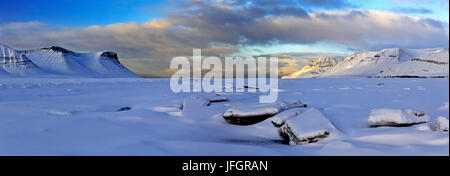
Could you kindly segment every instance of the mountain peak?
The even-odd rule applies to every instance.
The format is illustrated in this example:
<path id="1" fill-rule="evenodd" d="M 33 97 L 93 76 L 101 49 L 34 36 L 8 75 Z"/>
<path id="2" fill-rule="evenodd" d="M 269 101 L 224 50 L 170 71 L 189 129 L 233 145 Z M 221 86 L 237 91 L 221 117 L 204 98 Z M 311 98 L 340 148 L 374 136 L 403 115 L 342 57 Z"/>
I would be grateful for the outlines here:
<path id="1" fill-rule="evenodd" d="M 110 51 L 105 51 L 101 53 L 100 56 L 109 58 L 118 60 L 118 58 L 117 53 Z"/>
<path id="2" fill-rule="evenodd" d="M 66 53 L 64 54 L 70 53 L 74 53 L 74 52 L 64 48 L 57 46 L 52 46 L 47 48 L 43 48 L 41 49 L 48 50 L 52 50 L 57 52 Z"/>
<path id="3" fill-rule="evenodd" d="M 282 77 L 284 79 L 294 78 L 307 77 L 314 77 L 319 75 L 327 70 L 337 64 L 340 60 L 335 58 L 329 57 L 319 57 L 319 58 L 312 60 L 304 67 L 301 70 L 286 76 Z"/>

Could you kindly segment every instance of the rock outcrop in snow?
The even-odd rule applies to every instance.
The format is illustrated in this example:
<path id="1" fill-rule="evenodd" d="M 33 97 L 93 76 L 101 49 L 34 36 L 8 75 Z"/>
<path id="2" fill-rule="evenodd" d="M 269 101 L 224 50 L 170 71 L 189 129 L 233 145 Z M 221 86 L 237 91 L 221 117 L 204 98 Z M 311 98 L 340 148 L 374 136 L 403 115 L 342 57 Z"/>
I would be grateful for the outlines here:
<path id="1" fill-rule="evenodd" d="M 417 124 L 425 123 L 429 121 L 429 116 L 422 112 L 415 111 L 410 109 L 373 109 L 370 114 L 368 121 L 369 126 L 373 127 L 388 126 L 394 126 L 398 127 L 407 126 L 411 126 Z"/>
<path id="2" fill-rule="evenodd" d="M 321 59 L 313 61 L 298 72 L 282 78 L 300 78 L 323 77 L 449 77 L 449 51 L 447 48 L 429 49 L 411 49 L 393 48 L 391 49 L 387 49 L 377 52 L 358 52 L 349 56 L 335 64 L 330 64 L 334 62 L 327 62 L 325 69 L 318 69 L 321 68 L 313 65 L 316 63 L 322 63 Z"/>
<path id="3" fill-rule="evenodd" d="M 285 123 L 280 129 L 280 135 L 292 145 L 299 145 L 317 142 L 324 139 L 328 137 L 333 133 L 337 131 L 333 124 L 323 115 L 323 113 L 313 108 L 311 108 L 295 117 L 288 118 Z"/>
<path id="4" fill-rule="evenodd" d="M 300 101 L 296 100 L 294 101 L 290 101 L 286 102 L 280 101 L 275 103 L 269 104 L 260 104 L 244 106 L 229 108 L 223 115 L 224 118 L 228 123 L 236 125 L 251 125 L 265 120 L 281 112 L 294 108 L 302 108 L 308 106 Z"/>
<path id="5" fill-rule="evenodd" d="M 276 115 L 271 118 L 272 119 L 271 121 L 274 126 L 280 128 L 278 127 L 282 127 L 285 124 L 288 119 L 295 117 L 299 115 L 305 111 L 306 110 L 302 109 L 294 108 L 296 109 L 291 109 L 280 113 Z"/>
<path id="6" fill-rule="evenodd" d="M 66 76 L 89 77 L 137 77 L 135 74 L 123 66 L 119 61 L 116 53 L 107 51 L 106 52 L 86 53 L 78 53 L 59 47 L 55 46 L 40 49 L 19 51 L 0 44 L 0 57 L 2 70 L 12 75 L 29 76 L 57 76 L 62 75 Z M 4 75 L 1 70 L 0 74 Z"/>
<path id="7" fill-rule="evenodd" d="M 438 117 L 435 121 L 433 128 L 433 130 L 438 131 L 447 131 L 448 133 L 449 129 L 449 120 L 444 117 Z"/>

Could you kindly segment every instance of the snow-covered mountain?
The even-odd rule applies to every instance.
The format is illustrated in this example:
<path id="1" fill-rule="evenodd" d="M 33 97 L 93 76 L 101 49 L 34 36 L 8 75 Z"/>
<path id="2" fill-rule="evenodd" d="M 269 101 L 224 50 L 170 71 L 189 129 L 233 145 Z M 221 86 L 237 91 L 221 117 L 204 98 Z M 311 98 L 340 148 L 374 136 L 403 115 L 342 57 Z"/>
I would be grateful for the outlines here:
<path id="1" fill-rule="evenodd" d="M 449 77 L 449 50 L 444 48 L 432 49 L 409 49 L 393 48 L 391 49 L 387 49 L 377 52 L 358 52 L 338 62 L 332 66 L 325 69 L 320 69 L 321 65 L 310 64 L 312 63 L 321 62 L 322 58 L 312 62 L 298 72 L 282 78 L 300 78 L 323 77 Z"/>
<path id="2" fill-rule="evenodd" d="M 56 76 L 60 75 L 82 77 L 137 77 L 135 74 L 123 66 L 119 61 L 116 53 L 107 51 L 106 52 L 84 53 L 77 53 L 60 47 L 54 46 L 47 48 L 20 51 L 11 48 L 5 45 L 0 45 L 1 49 L 0 54 L 1 58 L 2 69 L 0 69 L 0 75 L 38 76 Z"/>
<path id="3" fill-rule="evenodd" d="M 331 68 L 337 64 L 340 60 L 341 59 L 335 58 L 328 58 L 322 57 L 315 60 L 310 61 L 309 63 L 300 70 L 289 75 L 281 77 L 284 79 L 295 78 L 309 78 L 318 76 Z"/>
<path id="4" fill-rule="evenodd" d="M 23 54 L 21 52 L 11 48 L 5 45 L 0 44 L 0 75 L 6 76 L 7 75 L 19 75 L 23 76 L 28 75 L 32 75 L 40 73 L 40 70 L 38 66 L 37 66 Z"/>

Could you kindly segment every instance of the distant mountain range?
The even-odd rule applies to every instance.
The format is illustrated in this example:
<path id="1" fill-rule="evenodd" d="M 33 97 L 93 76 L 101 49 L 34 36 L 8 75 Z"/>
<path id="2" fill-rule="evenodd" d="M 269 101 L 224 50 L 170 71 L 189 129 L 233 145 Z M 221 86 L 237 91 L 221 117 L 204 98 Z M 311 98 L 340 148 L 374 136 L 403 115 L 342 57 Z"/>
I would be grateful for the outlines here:
<path id="1" fill-rule="evenodd" d="M 291 78 L 314 78 L 318 77 L 329 78 L 365 77 L 380 77 L 384 78 L 399 77 L 449 77 L 449 52 L 448 48 L 425 49 L 411 49 L 393 48 L 375 52 L 357 52 L 343 59 L 329 58 L 319 58 L 311 62 L 300 70 L 290 75 L 282 77 L 286 79 Z"/>
<path id="2" fill-rule="evenodd" d="M 411 49 L 393 48 L 375 52 L 357 52 L 343 59 L 338 57 L 320 57 L 310 62 L 300 70 L 282 78 L 286 79 L 291 78 L 337 78 L 360 77 L 379 77 L 383 78 L 398 77 L 449 77 L 449 52 L 448 48 L 425 49 Z M 16 50 L 0 43 L 0 77 L 12 77 L 16 76 L 21 77 L 139 77 L 120 63 L 116 53 L 110 51 L 90 53 L 77 53 L 60 47 L 54 46 L 46 48 L 30 50 Z"/>
<path id="3" fill-rule="evenodd" d="M 54 46 L 46 48 L 31 50 L 16 50 L 0 43 L 0 77 L 10 76 L 27 77 L 60 77 L 58 76 L 67 77 L 65 76 L 76 77 L 139 77 L 122 65 L 119 61 L 116 53 L 110 51 L 90 53 L 77 53 L 60 47 Z"/>

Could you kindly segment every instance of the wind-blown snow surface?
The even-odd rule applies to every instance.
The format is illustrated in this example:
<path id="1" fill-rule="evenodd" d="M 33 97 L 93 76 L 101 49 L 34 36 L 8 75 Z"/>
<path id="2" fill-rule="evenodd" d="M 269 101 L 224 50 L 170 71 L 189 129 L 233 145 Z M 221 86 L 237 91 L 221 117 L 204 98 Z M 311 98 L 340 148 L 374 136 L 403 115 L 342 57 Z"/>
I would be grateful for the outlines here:
<path id="1" fill-rule="evenodd" d="M 182 106 L 189 103 L 190 97 L 213 97 L 217 95 L 202 93 L 187 93 L 175 94 L 169 89 L 169 79 L 144 79 L 140 78 L 126 79 L 117 78 L 105 79 L 43 79 L 21 78 L 1 78 L 0 83 L 0 155 L 449 155 L 449 133 L 424 129 L 423 124 L 406 127 L 386 127 L 370 128 L 368 124 L 369 113 L 374 109 L 412 109 L 424 112 L 429 116 L 431 123 L 441 116 L 448 119 L 449 109 L 442 107 L 449 102 L 449 78 L 425 79 L 293 79 L 279 81 L 279 101 L 297 99 L 322 112 L 339 133 L 336 137 L 324 139 L 316 143 L 301 145 L 287 145 L 282 143 L 277 128 L 271 124 L 271 118 L 251 126 L 237 126 L 228 124 L 223 118 L 223 113 L 231 107 L 258 103 L 259 93 L 223 93 L 219 95 L 228 98 L 225 102 L 211 101 L 199 106 L 189 105 L 187 112 Z"/>
<path id="2" fill-rule="evenodd" d="M 393 48 L 391 49 L 387 49 L 377 52 L 358 52 L 341 60 L 320 59 L 312 61 L 300 71 L 284 77 L 282 78 L 300 78 L 323 77 L 343 78 L 356 77 L 449 77 L 449 50 L 445 48 L 429 49 L 413 49 Z"/>

